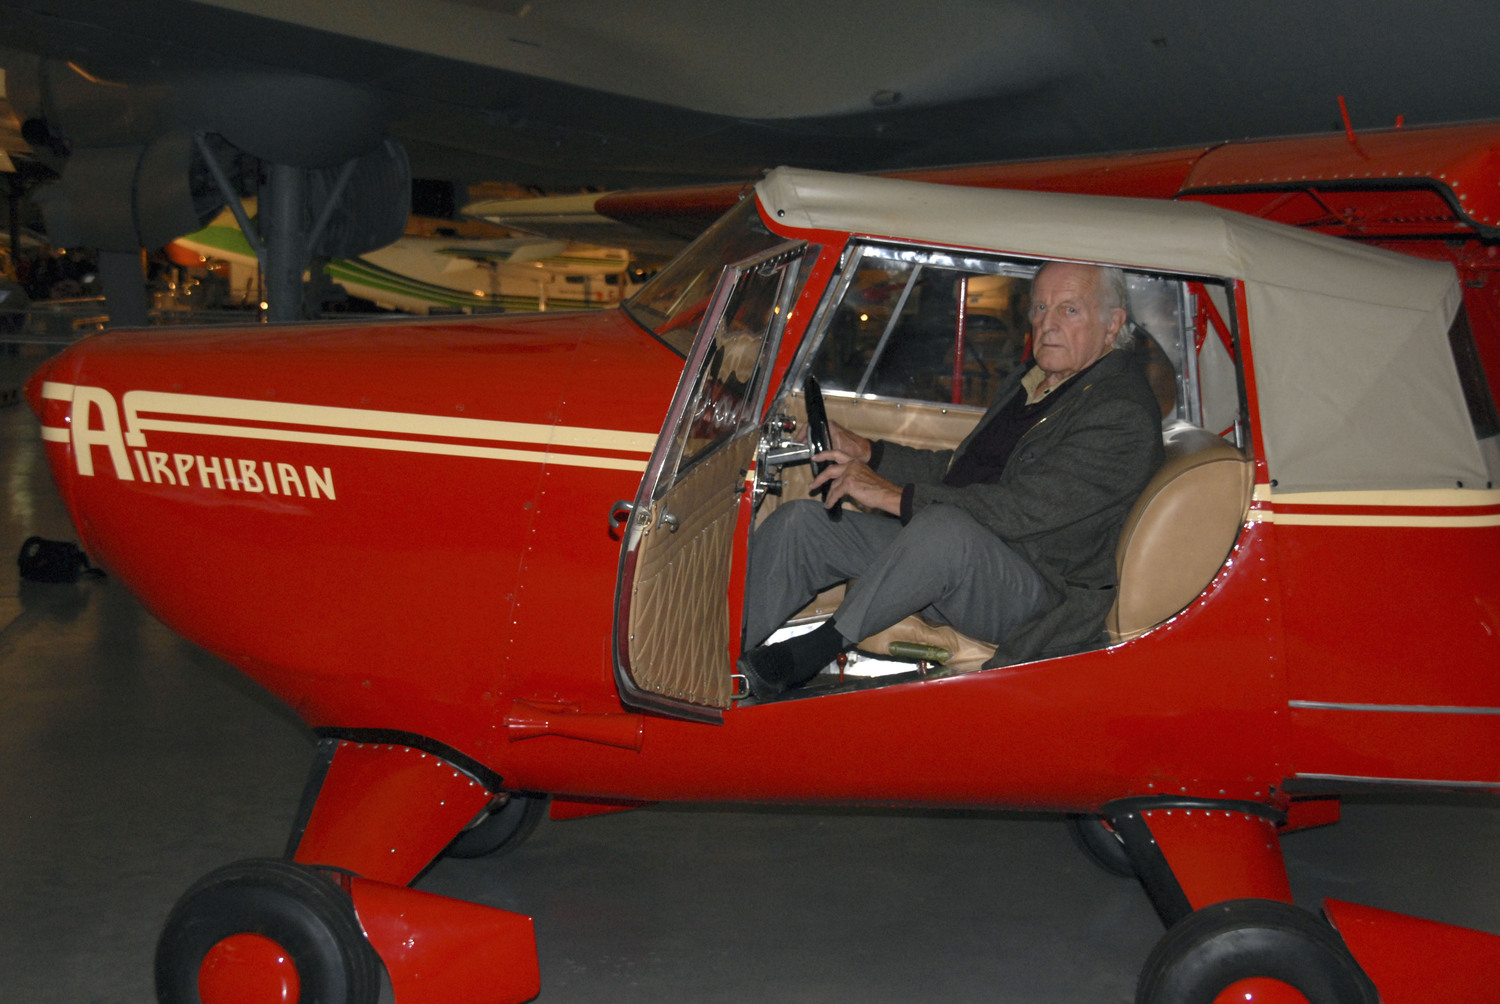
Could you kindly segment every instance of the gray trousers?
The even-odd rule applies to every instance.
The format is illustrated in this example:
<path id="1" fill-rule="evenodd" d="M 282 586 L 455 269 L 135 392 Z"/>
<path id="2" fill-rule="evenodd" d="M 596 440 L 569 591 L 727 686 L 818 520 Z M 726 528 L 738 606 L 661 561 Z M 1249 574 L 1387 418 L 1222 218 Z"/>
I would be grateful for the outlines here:
<path id="1" fill-rule="evenodd" d="M 929 505 L 904 526 L 895 517 L 846 510 L 838 523 L 828 518 L 819 501 L 797 500 L 781 505 L 752 535 L 749 548 L 745 627 L 745 648 L 756 647 L 821 591 L 847 579 L 855 579 L 832 620 L 843 638 L 858 642 L 916 613 L 980 640 L 999 643 L 1028 618 L 1049 608 L 1059 600 L 1027 559 L 959 508 L 949 505 Z"/>

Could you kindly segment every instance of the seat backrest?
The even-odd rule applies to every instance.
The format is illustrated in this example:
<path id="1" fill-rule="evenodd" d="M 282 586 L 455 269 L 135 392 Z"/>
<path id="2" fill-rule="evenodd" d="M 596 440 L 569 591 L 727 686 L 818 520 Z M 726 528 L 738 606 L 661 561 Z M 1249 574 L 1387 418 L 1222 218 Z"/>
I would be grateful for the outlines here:
<path id="1" fill-rule="evenodd" d="M 1248 510 L 1254 479 L 1253 464 L 1230 443 L 1202 429 L 1184 425 L 1170 429 L 1164 437 L 1166 459 L 1133 506 L 1122 529 L 1116 552 L 1117 596 L 1106 623 L 1113 642 L 1131 639 L 1180 612 L 1206 588 L 1229 554 Z"/>

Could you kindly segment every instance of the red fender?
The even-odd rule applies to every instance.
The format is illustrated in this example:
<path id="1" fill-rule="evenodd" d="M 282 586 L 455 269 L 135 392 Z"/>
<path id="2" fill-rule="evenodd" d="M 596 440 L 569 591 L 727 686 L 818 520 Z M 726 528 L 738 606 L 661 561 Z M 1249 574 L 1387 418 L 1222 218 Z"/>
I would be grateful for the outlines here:
<path id="1" fill-rule="evenodd" d="M 1436 1001 L 1471 1002 L 1500 1000 L 1500 936 L 1352 903 L 1329 899 L 1324 902 L 1324 911 L 1379 992 L 1383 1004 L 1425 1004 Z"/>
<path id="2" fill-rule="evenodd" d="M 519 1004 L 538 995 L 541 986 L 532 917 L 352 876 L 346 881 L 361 926 L 386 967 L 397 1004 L 449 1004 L 458 1000 L 474 1004 Z"/>

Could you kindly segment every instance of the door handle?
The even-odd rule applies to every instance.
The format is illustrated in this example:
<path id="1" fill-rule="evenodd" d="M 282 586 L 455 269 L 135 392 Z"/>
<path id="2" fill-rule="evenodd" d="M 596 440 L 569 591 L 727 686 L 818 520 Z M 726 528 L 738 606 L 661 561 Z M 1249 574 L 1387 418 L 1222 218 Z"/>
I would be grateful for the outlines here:
<path id="1" fill-rule="evenodd" d="M 608 517 L 609 531 L 612 536 L 618 535 L 628 523 L 635 509 L 634 503 L 627 500 L 617 500 L 611 506 Z"/>

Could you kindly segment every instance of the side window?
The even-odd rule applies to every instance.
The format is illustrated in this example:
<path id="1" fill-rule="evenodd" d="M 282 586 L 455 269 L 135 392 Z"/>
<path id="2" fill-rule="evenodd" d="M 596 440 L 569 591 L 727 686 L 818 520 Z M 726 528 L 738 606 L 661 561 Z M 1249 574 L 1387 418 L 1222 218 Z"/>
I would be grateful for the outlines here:
<path id="1" fill-rule="evenodd" d="M 997 386 L 1022 364 L 1027 326 L 1029 269 L 1008 267 L 1001 263 L 864 247 L 828 325 L 827 334 L 812 370 L 826 390 L 985 407 Z"/>
<path id="2" fill-rule="evenodd" d="M 1234 334 L 1228 318 L 1232 317 L 1230 293 L 1222 282 L 1127 271 L 1128 311 L 1134 338 L 1130 349 L 1143 367 L 1161 408 L 1163 418 L 1187 422 L 1231 439 L 1244 448 L 1241 397 Z"/>
<path id="3" fill-rule="evenodd" d="M 1029 297 L 1031 278 L 1041 263 L 872 244 L 855 246 L 826 317 L 823 338 L 810 365 L 825 391 L 874 402 L 884 399 L 985 408 L 1008 377 L 1030 365 Z M 1244 427 L 1229 293 L 1225 283 L 1213 280 L 1127 271 L 1129 327 L 1134 336 L 1129 349 L 1145 372 L 1165 418 L 1186 421 L 1221 435 L 1242 436 Z"/>
<path id="4" fill-rule="evenodd" d="M 1181 282 L 1185 331 L 1191 333 L 1191 342 L 1185 338 L 1180 367 L 1182 392 L 1177 412 L 1179 417 L 1233 441 L 1242 449 L 1249 450 L 1248 423 L 1245 417 L 1239 355 L 1232 320 L 1235 316 L 1232 291 L 1223 283 L 1191 280 Z"/>
<path id="5" fill-rule="evenodd" d="M 1184 363 L 1185 307 L 1181 283 L 1147 275 L 1127 274 L 1129 328 L 1132 336 L 1130 350 L 1143 367 L 1165 417 L 1176 415 L 1188 399 Z"/>

